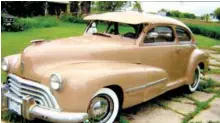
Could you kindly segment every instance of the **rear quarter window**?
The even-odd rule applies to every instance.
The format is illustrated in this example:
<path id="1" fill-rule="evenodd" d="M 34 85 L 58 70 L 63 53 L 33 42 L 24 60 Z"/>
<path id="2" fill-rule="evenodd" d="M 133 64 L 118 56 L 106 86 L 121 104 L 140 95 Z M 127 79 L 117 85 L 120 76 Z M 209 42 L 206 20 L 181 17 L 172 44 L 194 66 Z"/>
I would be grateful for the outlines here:
<path id="1" fill-rule="evenodd" d="M 191 41 L 191 37 L 189 32 L 184 28 L 179 26 L 177 26 L 176 29 L 177 36 L 180 42 L 184 42 Z"/>

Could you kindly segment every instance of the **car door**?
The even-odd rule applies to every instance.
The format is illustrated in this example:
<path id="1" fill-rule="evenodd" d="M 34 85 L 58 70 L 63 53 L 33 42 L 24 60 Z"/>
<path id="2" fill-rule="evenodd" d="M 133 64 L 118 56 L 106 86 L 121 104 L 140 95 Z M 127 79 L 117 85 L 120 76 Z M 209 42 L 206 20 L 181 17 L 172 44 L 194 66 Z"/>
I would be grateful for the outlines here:
<path id="1" fill-rule="evenodd" d="M 160 26 L 155 26 L 148 31 L 143 41 L 144 46 L 140 46 L 140 58 L 141 64 L 145 65 L 152 66 L 159 68 L 167 72 L 167 76 L 166 80 L 159 82 L 156 81 L 158 81 L 163 78 L 158 77 L 157 80 L 153 80 L 146 75 L 146 76 L 147 83 L 151 83 L 158 82 L 147 88 L 146 87 L 145 98 L 144 100 L 147 100 L 156 96 L 162 93 L 165 89 L 169 81 L 173 79 L 171 75 L 172 75 L 174 71 L 172 60 L 174 52 L 173 48 L 175 43 L 175 39 L 174 32 L 172 26 L 162 25 L 158 25 Z"/>
<path id="2" fill-rule="evenodd" d="M 175 73 L 173 74 L 177 79 L 181 79 L 181 78 L 185 77 L 185 75 L 187 68 L 190 56 L 191 56 L 192 51 L 196 48 L 195 45 L 192 44 L 192 39 L 190 34 L 184 27 L 176 26 L 175 29 L 178 40 L 179 40 L 177 45 L 174 48 L 173 64 L 174 64 L 178 67 L 175 69 L 177 69 Z"/>

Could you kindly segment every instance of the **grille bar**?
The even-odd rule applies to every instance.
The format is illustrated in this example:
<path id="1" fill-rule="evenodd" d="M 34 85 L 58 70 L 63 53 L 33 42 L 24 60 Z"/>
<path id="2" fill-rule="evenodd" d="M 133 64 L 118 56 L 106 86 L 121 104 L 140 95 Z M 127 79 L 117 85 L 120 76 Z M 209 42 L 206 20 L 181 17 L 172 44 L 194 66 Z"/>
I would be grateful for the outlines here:
<path id="1" fill-rule="evenodd" d="M 27 96 L 26 95 L 21 93 L 22 92 L 17 91 L 17 88 L 13 86 L 15 85 L 12 85 L 10 82 L 9 84 L 10 88 L 9 88 L 11 92 L 15 93 L 16 95 L 22 98 L 23 96 Z M 35 100 L 41 104 L 47 106 L 42 100 L 37 97 L 34 97 Z"/>
<path id="2" fill-rule="evenodd" d="M 58 104 L 55 98 L 52 94 L 48 87 L 45 86 L 41 84 L 31 81 L 21 78 L 13 74 L 9 74 L 8 77 L 7 82 L 9 86 L 10 91 L 17 95 L 17 96 L 21 97 L 29 95 L 30 96 L 37 101 L 40 105 L 49 107 L 50 108 L 60 109 Z"/>
<path id="3" fill-rule="evenodd" d="M 20 92 L 25 95 L 34 95 L 39 98 L 43 98 L 41 99 L 46 101 L 43 102 L 47 102 L 47 105 L 52 106 L 51 102 L 49 101 L 48 103 L 48 100 L 50 100 L 48 94 L 46 94 L 46 93 L 42 91 L 37 89 L 29 88 L 26 86 L 22 86 L 21 84 L 17 84 L 16 82 L 11 79 L 8 79 L 9 83 L 10 81 L 9 85 L 11 85 L 13 87 L 17 87 L 21 90 L 17 90 Z M 41 96 L 42 95 L 44 96 Z"/>

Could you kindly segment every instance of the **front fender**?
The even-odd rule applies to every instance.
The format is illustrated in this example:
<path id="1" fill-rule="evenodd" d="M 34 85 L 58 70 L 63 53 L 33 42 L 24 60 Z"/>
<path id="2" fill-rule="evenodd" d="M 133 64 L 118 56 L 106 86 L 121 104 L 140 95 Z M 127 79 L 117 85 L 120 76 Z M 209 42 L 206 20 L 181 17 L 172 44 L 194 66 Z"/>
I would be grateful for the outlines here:
<path id="1" fill-rule="evenodd" d="M 209 62 L 208 59 L 209 55 L 201 50 L 197 49 L 195 49 L 192 53 L 190 58 L 189 61 L 189 62 L 186 73 L 187 84 L 192 84 L 193 82 L 193 78 L 196 67 L 200 64 L 201 64 L 205 65 L 203 66 L 204 68 L 204 72 L 208 70 L 208 66 Z"/>
<path id="2" fill-rule="evenodd" d="M 52 73 L 56 73 L 60 74 L 63 79 L 63 84 L 61 90 L 57 91 L 52 90 L 61 108 L 66 111 L 83 112 L 87 112 L 87 108 L 93 95 L 100 89 L 107 86 L 112 85 L 117 85 L 121 87 L 123 91 L 129 88 L 139 86 L 145 84 L 147 79 L 149 81 L 154 81 L 167 76 L 166 72 L 165 72 L 160 69 L 153 67 L 147 66 L 143 66 L 138 64 L 122 63 L 114 63 L 116 62 L 108 63 L 97 63 L 82 63 L 67 65 L 57 68 L 51 70 L 47 72 L 43 75 L 42 82 L 49 86 L 49 77 Z M 151 77 L 146 77 L 147 74 Z M 144 99 L 140 100 L 141 101 Z"/>

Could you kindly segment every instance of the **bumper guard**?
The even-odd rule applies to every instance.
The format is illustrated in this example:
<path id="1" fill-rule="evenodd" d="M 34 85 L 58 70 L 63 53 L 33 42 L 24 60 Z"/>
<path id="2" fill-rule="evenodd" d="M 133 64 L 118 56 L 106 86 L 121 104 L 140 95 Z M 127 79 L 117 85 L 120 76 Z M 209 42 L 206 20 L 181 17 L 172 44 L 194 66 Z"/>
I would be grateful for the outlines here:
<path id="1" fill-rule="evenodd" d="M 8 108 L 8 101 L 9 99 L 21 104 L 21 115 L 25 118 L 29 120 L 33 120 L 33 119 L 37 118 L 48 121 L 52 122 L 67 123 L 83 122 L 87 120 L 88 116 L 88 114 L 86 113 L 80 113 L 64 112 L 57 110 L 52 109 L 41 106 L 35 103 L 34 99 L 28 96 L 21 98 L 17 97 L 17 96 L 10 92 L 6 84 L 2 85 L 1 86 L 1 107 L 4 108 Z"/>

